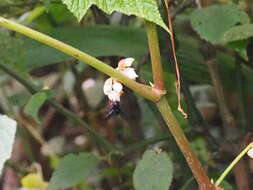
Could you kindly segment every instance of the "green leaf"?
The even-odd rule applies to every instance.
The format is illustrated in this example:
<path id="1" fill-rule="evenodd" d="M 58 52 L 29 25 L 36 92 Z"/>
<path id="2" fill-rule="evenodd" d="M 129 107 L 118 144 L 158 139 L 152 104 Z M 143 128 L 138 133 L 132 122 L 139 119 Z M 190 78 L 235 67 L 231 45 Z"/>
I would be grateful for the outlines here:
<path id="1" fill-rule="evenodd" d="M 25 92 L 22 92 L 15 94 L 9 97 L 8 98 L 9 102 L 13 105 L 18 106 L 23 106 L 28 102 L 30 97 L 29 93 Z"/>
<path id="2" fill-rule="evenodd" d="M 52 190 L 54 190 L 64 188 L 68 188 L 80 183 L 87 178 L 87 177 L 96 167 L 98 163 L 98 159 L 94 156 L 92 154 L 86 153 L 81 153 L 77 155 L 71 154 L 70 154 L 66 156 L 61 160 L 60 161 L 54 172 L 50 181 L 49 188 L 47 189 Z"/>
<path id="3" fill-rule="evenodd" d="M 133 176 L 134 183 L 134 187 L 138 190 L 167 190 L 169 187 L 171 183 L 173 175 L 173 167 L 171 159 L 170 159 L 166 153 L 162 152 L 157 153 L 153 151 L 146 151 L 144 154 L 143 159 L 138 163 Z"/>
<path id="4" fill-rule="evenodd" d="M 244 60 L 248 61 L 247 48 L 248 42 L 245 38 L 245 40 L 242 40 L 232 41 L 227 44 L 227 47 L 231 48 L 239 54 Z"/>
<path id="5" fill-rule="evenodd" d="M 200 36 L 202 38 L 214 44 L 220 44 L 224 43 L 222 39 L 225 32 L 234 27 L 241 24 L 248 24 L 250 21 L 248 15 L 236 5 L 234 4 L 228 4 L 226 5 L 214 5 L 207 8 L 201 9 L 197 9 L 192 13 L 191 18 L 191 23 L 193 28 Z"/>
<path id="6" fill-rule="evenodd" d="M 9 159 L 11 155 L 13 145 L 15 137 L 16 129 L 17 124 L 16 121 L 10 118 L 5 115 L 1 115 L 0 113 L 0 145 L 1 143 L 0 150 L 0 174 L 1 174 L 5 161 Z"/>
<path id="7" fill-rule="evenodd" d="M 98 26 L 76 27 L 66 27 L 58 28 L 51 30 L 47 32 L 50 36 L 76 47 L 85 52 L 95 57 L 108 56 L 114 56 L 133 57 L 139 60 L 143 57 L 148 50 L 146 35 L 145 31 L 141 29 L 128 27 L 118 26 L 112 26 L 96 25 Z M 66 61 L 73 60 L 73 58 L 67 55 L 52 48 L 30 39 L 26 38 L 24 46 L 27 47 L 26 56 L 27 62 L 26 64 L 27 68 L 32 69 L 40 67 L 46 65 Z"/>
<path id="8" fill-rule="evenodd" d="M 246 24 L 244 25 L 236 26 L 230 29 L 223 34 L 222 40 L 225 42 L 230 42 L 234 41 L 243 40 L 249 38 L 253 36 L 253 24 Z"/>
<path id="9" fill-rule="evenodd" d="M 167 31 L 169 32 L 169 30 L 163 21 L 161 17 L 159 12 L 158 7 L 156 0 L 102 0 L 104 1 L 98 0 L 62 0 L 63 3 L 67 5 L 68 8 L 77 18 L 80 21 L 86 13 L 89 8 L 93 5 L 97 6 L 102 10 L 110 15 L 113 11 L 117 11 L 123 13 L 127 15 L 134 15 L 155 23 L 159 25 Z"/>
<path id="10" fill-rule="evenodd" d="M 15 37 L 15 38 L 10 36 L 6 33 L 4 32 L 0 32 L 0 50 L 1 48 L 0 55 L 0 61 L 6 64 L 7 64 L 20 72 L 24 72 L 28 70 L 25 63 L 26 63 L 25 56 L 25 50 L 24 45 L 22 39 Z"/>
<path id="11" fill-rule="evenodd" d="M 47 98 L 47 96 L 45 92 L 39 92 L 35 94 L 30 98 L 30 99 L 26 105 L 24 111 L 27 115 L 32 117 L 38 122 L 39 122 L 38 113 L 39 110 L 46 100 Z"/>
<path id="12" fill-rule="evenodd" d="M 221 187 L 225 189 L 223 190 L 234 190 L 233 186 L 226 181 L 225 180 L 223 181 L 222 182 L 220 186 Z"/>

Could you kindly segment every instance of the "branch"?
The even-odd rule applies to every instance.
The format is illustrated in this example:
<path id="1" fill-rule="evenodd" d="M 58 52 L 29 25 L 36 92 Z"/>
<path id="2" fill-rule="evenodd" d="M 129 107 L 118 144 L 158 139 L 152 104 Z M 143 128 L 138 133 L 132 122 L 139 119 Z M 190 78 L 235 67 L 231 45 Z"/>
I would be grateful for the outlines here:
<path id="1" fill-rule="evenodd" d="M 27 36 L 40 42 L 52 47 L 85 63 L 110 76 L 116 79 L 126 86 L 142 96 L 150 100 L 155 102 L 159 100 L 163 93 L 149 86 L 141 84 L 129 78 L 120 72 L 110 66 L 99 60 L 73 47 L 55 39 L 39 32 L 22 25 L 16 23 L 7 19 L 0 17 L 0 26 L 2 26 L 9 29 L 17 32 Z"/>
<path id="2" fill-rule="evenodd" d="M 169 129 L 175 139 L 185 158 L 198 184 L 199 184 L 200 190 L 215 190 L 215 187 L 211 182 L 205 171 L 192 149 L 185 135 L 180 126 L 171 109 L 166 99 L 166 97 L 164 97 L 156 104 L 163 117 L 166 122 Z"/>
<path id="3" fill-rule="evenodd" d="M 198 159 L 194 153 L 184 133 L 180 127 L 178 122 L 171 110 L 169 105 L 165 96 L 163 96 L 156 104 L 166 123 L 170 131 L 175 139 L 187 162 L 192 171 L 194 176 L 198 183 L 201 190 L 215 190 L 215 186 L 211 182 L 202 166 L 201 165 Z M 154 83 L 154 88 L 165 93 L 166 93 L 164 87 L 163 70 L 161 62 L 160 52 L 157 34 L 156 27 L 153 23 L 147 23 L 147 32 L 149 43 L 153 75 Z M 180 96 L 180 94 L 177 95 Z"/>
<path id="4" fill-rule="evenodd" d="M 150 22 L 146 22 L 146 28 L 149 46 L 151 59 L 152 66 L 152 70 L 154 83 L 154 88 L 156 88 L 163 91 L 165 90 L 164 87 L 164 83 L 163 70 L 161 62 L 161 58 L 159 45 L 157 33 L 155 24 Z"/>

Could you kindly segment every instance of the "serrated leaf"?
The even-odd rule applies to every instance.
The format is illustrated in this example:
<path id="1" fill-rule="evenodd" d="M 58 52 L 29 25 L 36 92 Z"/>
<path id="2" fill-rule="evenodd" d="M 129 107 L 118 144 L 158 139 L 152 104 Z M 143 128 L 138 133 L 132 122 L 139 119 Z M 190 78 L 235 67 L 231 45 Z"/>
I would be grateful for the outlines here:
<path id="1" fill-rule="evenodd" d="M 167 31 L 169 32 L 169 30 L 165 24 L 164 23 L 161 17 L 159 12 L 158 7 L 156 0 L 101 0 L 68 0 L 62 0 L 63 3 L 66 4 L 68 8 L 78 19 L 80 21 L 86 13 L 89 8 L 93 5 L 97 6 L 102 10 L 110 15 L 113 11 L 117 11 L 123 13 L 127 15 L 134 15 L 155 23 L 159 25 Z"/>
<path id="2" fill-rule="evenodd" d="M 191 18 L 191 23 L 193 28 L 200 36 L 202 38 L 214 44 L 220 44 L 224 43 L 222 39 L 225 32 L 237 25 L 244 24 L 248 24 L 250 21 L 248 15 L 236 5 L 234 4 L 228 4 L 226 5 L 214 5 L 207 8 L 201 9 L 197 9 L 192 13 Z"/>
<path id="3" fill-rule="evenodd" d="M 173 167 L 171 159 L 169 158 L 167 154 L 163 152 L 157 153 L 153 151 L 146 151 L 144 154 L 143 159 L 138 163 L 136 168 L 134 172 L 133 178 L 134 182 L 134 186 L 136 190 L 168 190 L 169 187 L 171 183 L 173 175 Z"/>
<path id="4" fill-rule="evenodd" d="M 53 174 L 49 185 L 48 190 L 54 190 L 64 188 L 68 188 L 80 183 L 87 178 L 87 177 L 96 167 L 98 163 L 98 159 L 94 156 L 92 154 L 86 153 L 81 153 L 77 155 L 71 154 L 66 156 L 61 160 L 60 161 L 56 169 Z"/>
<path id="5" fill-rule="evenodd" d="M 2 171 L 5 161 L 9 159 L 11 155 L 12 149 L 14 142 L 15 138 L 16 128 L 17 124 L 16 121 L 10 118 L 5 115 L 2 115 L 0 114 L 0 153 L 0 176 L 2 172 Z"/>
<path id="6" fill-rule="evenodd" d="M 246 24 L 244 25 L 236 26 L 230 29 L 223 34 L 222 40 L 225 42 L 230 42 L 234 41 L 243 40 L 249 38 L 253 36 L 253 24 Z"/>
<path id="7" fill-rule="evenodd" d="M 39 92 L 35 94 L 29 99 L 29 100 L 25 107 L 24 111 L 27 115 L 32 117 L 38 122 L 39 122 L 38 113 L 39 110 L 46 100 L 47 98 L 47 96 L 45 92 Z"/>

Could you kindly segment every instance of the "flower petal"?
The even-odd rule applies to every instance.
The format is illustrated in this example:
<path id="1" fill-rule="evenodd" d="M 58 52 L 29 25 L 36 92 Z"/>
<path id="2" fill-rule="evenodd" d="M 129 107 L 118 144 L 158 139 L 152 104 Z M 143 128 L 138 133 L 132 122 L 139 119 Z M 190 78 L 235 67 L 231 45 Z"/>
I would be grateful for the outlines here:
<path id="1" fill-rule="evenodd" d="M 247 153 L 248 156 L 252 158 L 253 158 L 253 148 L 251 148 Z"/>
<path id="2" fill-rule="evenodd" d="M 112 90 L 118 93 L 121 93 L 123 88 L 122 84 L 118 82 L 114 82 L 112 88 L 114 89 Z"/>
<path id="3" fill-rule="evenodd" d="M 135 80 L 138 76 L 133 68 L 127 68 L 121 71 L 121 72 L 131 79 L 134 79 Z"/>
<path id="4" fill-rule="evenodd" d="M 125 61 L 125 65 L 126 67 L 130 67 L 133 63 L 134 62 L 134 58 L 127 58 L 123 61 Z"/>
<path id="5" fill-rule="evenodd" d="M 105 95 L 107 95 L 112 91 L 113 85 L 113 79 L 111 78 L 109 78 L 105 81 L 103 90 Z"/>
<path id="6" fill-rule="evenodd" d="M 134 58 L 125 58 L 127 59 L 123 59 L 119 61 L 118 66 L 119 67 L 124 67 L 122 68 L 130 67 L 134 61 Z"/>
<path id="7" fill-rule="evenodd" d="M 114 91 L 113 91 L 109 93 L 108 96 L 109 99 L 114 102 L 118 101 L 119 103 L 120 99 L 120 93 L 118 93 Z"/>

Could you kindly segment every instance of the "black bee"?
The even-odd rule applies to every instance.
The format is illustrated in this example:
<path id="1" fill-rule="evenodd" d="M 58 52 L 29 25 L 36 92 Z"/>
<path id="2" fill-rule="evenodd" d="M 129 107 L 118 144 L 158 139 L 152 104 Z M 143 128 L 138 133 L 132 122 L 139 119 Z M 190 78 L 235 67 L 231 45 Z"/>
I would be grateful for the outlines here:
<path id="1" fill-rule="evenodd" d="M 142 126 L 141 121 L 142 123 L 141 114 L 141 109 L 135 96 L 131 91 L 126 88 L 124 90 L 124 96 L 121 96 L 120 101 L 121 102 L 115 101 L 109 101 L 107 105 L 107 111 L 105 115 L 104 119 L 107 120 L 115 116 L 120 116 L 120 118 L 124 120 L 127 123 L 131 130 L 133 135 L 138 139 L 144 138 L 143 135 Z"/>
<path id="2" fill-rule="evenodd" d="M 117 101 L 109 101 L 108 107 L 107 109 L 107 113 L 105 117 L 106 120 L 110 119 L 111 117 L 119 115 L 121 112 L 120 103 Z"/>

